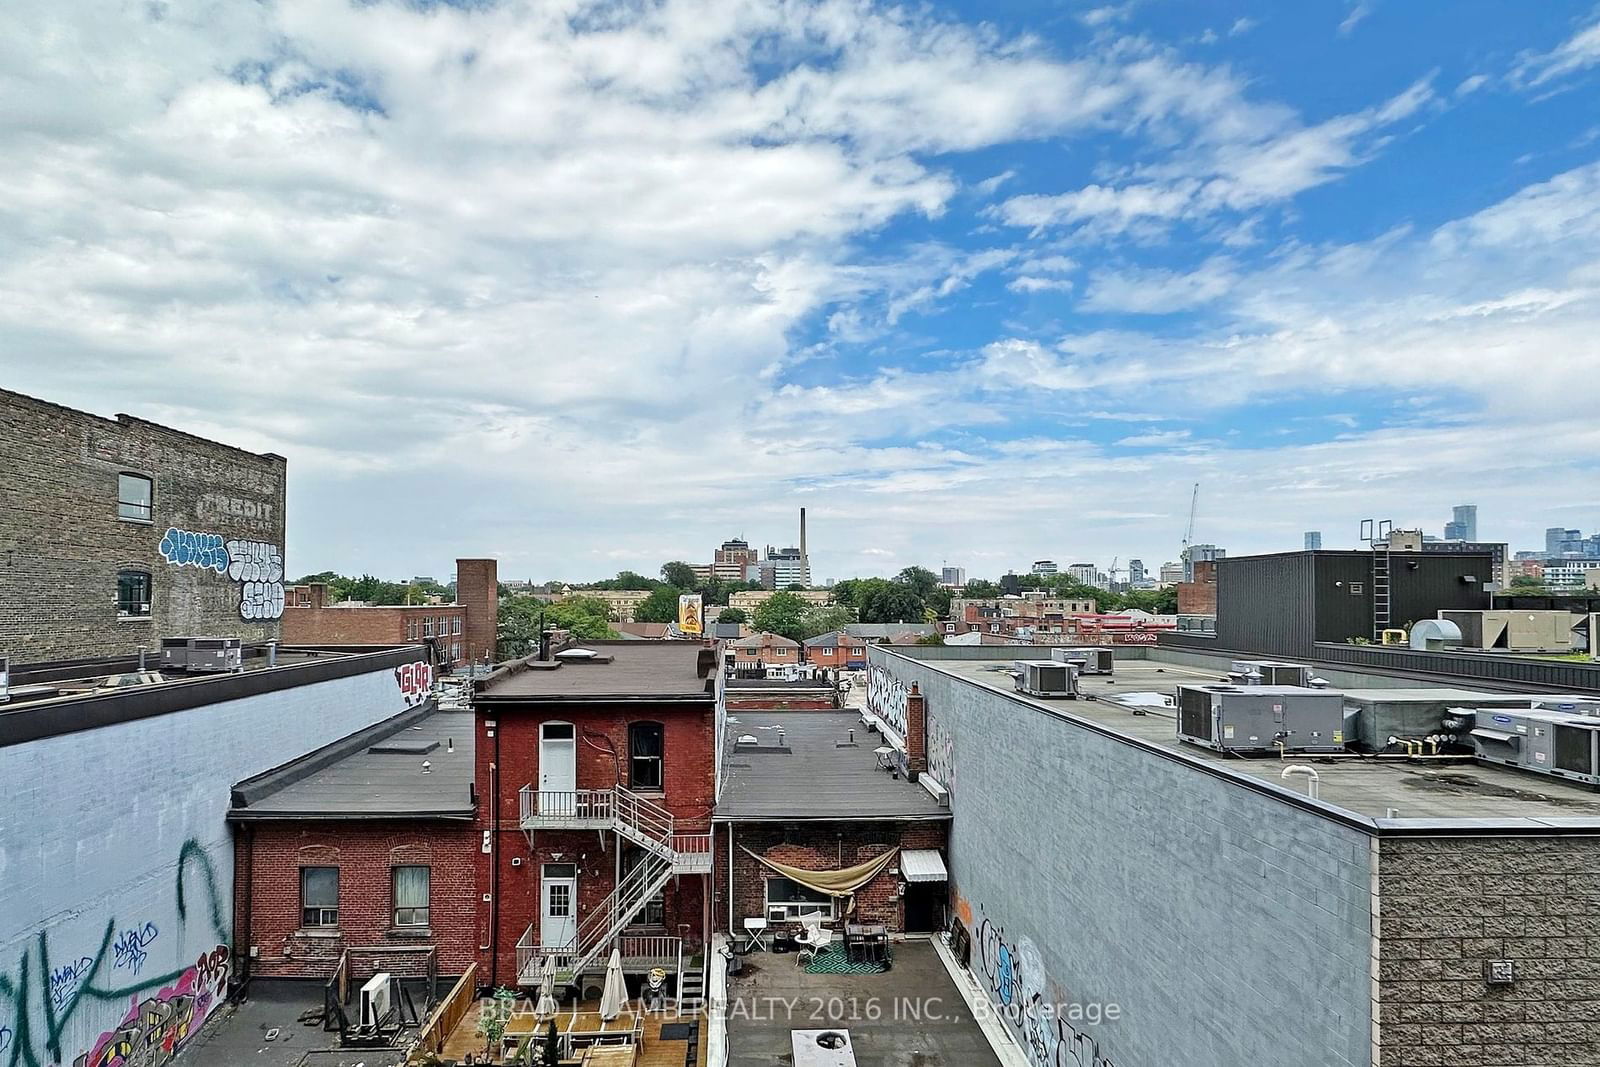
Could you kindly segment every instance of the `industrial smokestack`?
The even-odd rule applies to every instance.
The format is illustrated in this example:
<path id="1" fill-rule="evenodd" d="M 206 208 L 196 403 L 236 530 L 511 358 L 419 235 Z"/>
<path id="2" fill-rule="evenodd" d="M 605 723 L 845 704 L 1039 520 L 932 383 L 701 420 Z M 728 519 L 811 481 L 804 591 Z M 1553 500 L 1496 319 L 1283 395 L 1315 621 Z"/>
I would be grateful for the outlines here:
<path id="1" fill-rule="evenodd" d="M 803 571 L 808 569 L 808 559 L 806 533 L 806 509 L 801 506 L 800 511 L 799 549 Z"/>

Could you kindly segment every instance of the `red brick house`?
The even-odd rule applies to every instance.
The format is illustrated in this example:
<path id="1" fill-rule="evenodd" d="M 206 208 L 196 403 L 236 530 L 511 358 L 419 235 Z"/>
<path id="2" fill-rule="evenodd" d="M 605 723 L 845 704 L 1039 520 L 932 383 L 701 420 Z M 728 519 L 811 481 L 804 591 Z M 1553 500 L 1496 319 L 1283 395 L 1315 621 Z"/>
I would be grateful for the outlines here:
<path id="1" fill-rule="evenodd" d="M 354 976 L 360 981 L 382 969 L 403 976 L 462 975 L 476 957 L 476 859 L 478 849 L 473 792 L 473 716 L 468 712 L 436 710 L 431 701 L 235 786 L 228 818 L 235 828 L 235 930 L 246 931 L 251 978 L 328 979 L 346 951 L 353 957 Z"/>
<path id="2" fill-rule="evenodd" d="M 723 784 L 715 815 L 718 854 L 716 925 L 743 941 L 746 918 L 765 918 L 774 926 L 783 926 L 805 912 L 821 912 L 834 927 L 845 921 L 885 924 L 891 932 L 933 932 L 942 928 L 948 892 L 943 857 L 951 815 L 949 809 L 927 789 L 877 757 L 883 739 L 863 726 L 855 711 L 747 711 L 730 717 L 723 747 Z M 847 897 L 830 897 L 766 865 L 774 863 L 811 872 L 830 872 L 865 864 L 891 853 L 882 869 Z M 922 712 L 908 710 L 908 722 Z"/>
<path id="3" fill-rule="evenodd" d="M 811 638 L 804 642 L 804 653 L 806 661 L 820 667 L 835 669 L 864 670 L 867 665 L 868 639 L 850 636 L 846 631 L 838 630 Z"/>
<path id="4" fill-rule="evenodd" d="M 686 996 L 697 997 L 704 976 L 698 957 L 707 937 L 719 679 L 716 650 L 692 642 L 596 641 L 509 663 L 476 684 L 478 827 L 486 843 L 478 855 L 480 976 L 483 986 L 537 986 L 546 960 L 554 960 L 561 981 L 581 985 L 599 977 L 614 945 L 622 950 L 625 970 L 634 975 L 660 965 L 676 976 Z"/>
<path id="5" fill-rule="evenodd" d="M 457 598 L 454 604 L 376 606 L 363 604 L 327 604 L 327 585 L 318 583 L 291 587 L 286 591 L 281 640 L 290 645 L 426 644 L 433 649 L 435 666 L 442 670 L 494 657 L 498 606 L 497 564 L 493 559 L 457 559 Z"/>
<path id="6" fill-rule="evenodd" d="M 727 647 L 733 653 L 735 669 L 746 669 L 758 666 L 776 666 L 795 665 L 801 662 L 801 644 L 777 634 L 762 632 L 729 643 Z"/>

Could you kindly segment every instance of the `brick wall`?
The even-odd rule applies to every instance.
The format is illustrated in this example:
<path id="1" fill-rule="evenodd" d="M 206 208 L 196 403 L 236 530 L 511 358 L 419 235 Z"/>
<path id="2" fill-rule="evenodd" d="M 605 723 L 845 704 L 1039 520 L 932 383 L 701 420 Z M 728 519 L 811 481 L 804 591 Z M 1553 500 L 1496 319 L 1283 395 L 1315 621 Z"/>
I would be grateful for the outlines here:
<path id="1" fill-rule="evenodd" d="M 1375 1030 L 1381 1065 L 1441 1064 L 1465 1067 L 1530 1067 L 1600 1065 L 1600 838 L 1501 838 L 1379 839 Z M 1512 961 L 1516 979 L 1511 985 L 1489 985 L 1484 966 L 1495 959 Z"/>
<path id="2" fill-rule="evenodd" d="M 536 919 L 540 908 L 538 872 L 544 862 L 579 863 L 579 919 L 614 889 L 616 859 L 613 835 L 584 831 L 539 831 L 531 847 L 519 824 L 519 790 L 539 780 L 539 726 L 546 721 L 572 722 L 578 726 L 577 789 L 607 789 L 628 782 L 628 723 L 638 720 L 663 724 L 663 792 L 646 795 L 673 814 L 678 833 L 708 832 L 714 799 L 714 716 L 709 706 L 641 705 L 530 705 L 522 709 L 478 707 L 476 748 L 479 830 L 496 835 L 500 879 L 497 959 L 490 960 L 490 905 L 481 903 L 478 926 L 485 982 L 492 973 L 503 983 L 515 979 L 515 943 Z M 682 923 L 695 941 L 702 936 L 700 876 L 683 876 L 668 885 L 666 934 L 676 936 Z M 478 853 L 476 860 L 483 893 L 490 893 L 493 871 L 490 854 Z M 498 790 L 490 767 L 496 762 L 496 739 L 487 724 L 492 720 L 498 733 Z M 492 799 L 498 791 L 498 826 Z"/>
<path id="3" fill-rule="evenodd" d="M 891 849 L 945 849 L 947 842 L 947 824 L 941 821 L 908 823 L 838 823 L 737 826 L 733 834 L 734 931 L 742 931 L 742 919 L 765 914 L 765 881 L 776 874 L 744 852 L 744 848 L 773 861 L 811 870 L 839 869 L 865 862 Z M 883 923 L 896 932 L 903 930 L 903 913 L 898 890 L 900 875 L 889 872 L 898 866 L 893 863 L 856 893 L 855 921 Z M 727 929 L 727 827 L 722 827 L 717 835 L 717 885 L 712 918 L 717 929 Z"/>
<path id="4" fill-rule="evenodd" d="M 468 662 L 481 662 L 486 654 L 497 662 L 496 639 L 498 620 L 498 594 L 497 561 L 493 559 L 457 559 L 457 601 L 466 611 L 465 632 L 463 638 L 463 659 Z"/>
<path id="5" fill-rule="evenodd" d="M 0 494 L 7 502 L 0 510 L 0 645 L 16 663 L 131 653 L 141 644 L 155 650 L 164 636 L 233 635 L 253 642 L 278 638 L 278 620 L 241 617 L 241 583 L 213 569 L 169 563 L 158 548 L 168 528 L 269 543 L 281 554 L 284 541 L 285 460 L 280 456 L 254 454 L 127 416 L 107 419 L 0 390 Z M 125 568 L 148 572 L 152 579 L 151 613 L 146 617 L 118 620 L 117 572 Z M 153 479 L 152 516 L 149 523 L 118 518 L 118 474 L 125 472 Z"/>
<path id="6" fill-rule="evenodd" d="M 245 930 L 247 899 L 249 908 L 249 944 L 260 951 L 250 970 L 257 977 L 328 978 L 344 949 L 436 947 L 441 975 L 461 975 L 476 955 L 476 856 L 478 836 L 470 824 L 436 821 L 355 821 L 331 823 L 313 822 L 260 823 L 236 830 L 236 848 L 249 851 L 236 862 L 235 928 Z M 339 921 L 337 931 L 301 929 L 300 869 L 303 865 L 339 867 Z M 430 866 L 429 926 L 426 932 L 393 929 L 391 867 L 399 865 Z M 397 973 L 421 973 L 422 959 L 369 953 L 364 953 Z"/>
<path id="7" fill-rule="evenodd" d="M 428 643 L 435 649 L 435 663 L 447 666 L 456 661 L 452 654 L 454 646 L 461 645 L 462 661 L 466 659 L 466 632 L 469 622 L 465 607 L 450 605 L 335 607 L 297 606 L 292 596 L 283 616 L 283 641 L 290 644 L 369 644 Z M 428 627 L 424 620 L 432 620 L 433 637 L 426 636 Z M 463 633 L 455 633 L 457 619 Z"/>

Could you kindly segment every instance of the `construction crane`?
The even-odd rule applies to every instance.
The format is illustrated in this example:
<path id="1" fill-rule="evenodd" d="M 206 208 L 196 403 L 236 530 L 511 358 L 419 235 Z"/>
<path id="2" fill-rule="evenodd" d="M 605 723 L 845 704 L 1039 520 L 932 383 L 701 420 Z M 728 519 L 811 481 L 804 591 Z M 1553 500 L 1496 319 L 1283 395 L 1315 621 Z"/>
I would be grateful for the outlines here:
<path id="1" fill-rule="evenodd" d="M 1114 557 L 1110 566 L 1107 572 L 1110 585 L 1113 590 L 1118 584 L 1118 576 L 1124 569 L 1119 567 L 1119 563 L 1120 557 Z"/>
<path id="2" fill-rule="evenodd" d="M 1200 484 L 1196 482 L 1193 487 L 1190 510 L 1186 530 L 1181 544 L 1186 551 L 1189 546 L 1193 535 Z"/>

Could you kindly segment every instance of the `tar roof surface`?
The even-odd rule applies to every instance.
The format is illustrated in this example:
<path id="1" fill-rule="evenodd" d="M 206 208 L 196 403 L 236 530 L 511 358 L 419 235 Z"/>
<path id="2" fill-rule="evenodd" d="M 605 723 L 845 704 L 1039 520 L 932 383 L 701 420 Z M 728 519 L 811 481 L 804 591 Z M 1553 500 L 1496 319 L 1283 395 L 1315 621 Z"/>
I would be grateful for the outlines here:
<path id="1" fill-rule="evenodd" d="M 467 818 L 473 814 L 471 787 L 474 773 L 474 714 L 470 711 L 440 711 L 423 708 L 397 716 L 236 786 L 232 819 Z M 424 760 L 431 764 L 427 773 L 421 768 Z"/>
<path id="2" fill-rule="evenodd" d="M 699 676 L 699 655 L 708 649 L 698 642 L 677 640 L 655 641 L 584 641 L 562 650 L 590 649 L 598 654 L 596 660 L 557 660 L 558 666 L 529 665 L 528 659 L 505 666 L 479 683 L 478 699 L 562 700 L 567 699 L 678 699 L 689 698 L 714 699 L 706 677 Z"/>
<path id="3" fill-rule="evenodd" d="M 714 817 L 744 821 L 803 821 L 859 819 L 947 819 L 951 814 L 920 786 L 880 770 L 874 750 L 883 742 L 863 725 L 857 712 L 747 710 L 730 713 L 723 758 L 724 784 Z M 735 738 L 748 734 L 760 738 L 758 750 L 736 745 Z M 854 729 L 856 747 L 839 747 Z M 779 729 L 790 752 L 777 751 Z"/>
<path id="4" fill-rule="evenodd" d="M 1409 763 L 1346 758 L 1334 759 L 1295 755 L 1292 762 L 1312 765 L 1318 771 L 1321 802 L 1373 819 L 1386 819 L 1389 809 L 1398 809 L 1400 820 L 1503 821 L 1510 819 L 1580 819 L 1600 822 L 1600 796 L 1578 783 L 1472 762 Z M 1204 761 L 1227 773 L 1283 787 L 1280 776 L 1285 763 L 1276 758 L 1239 758 L 1177 740 L 1175 709 L 1154 709 L 1136 716 L 1131 708 L 1105 700 L 1039 700 L 1015 692 L 1004 661 L 944 660 L 924 663 L 1056 714 L 1092 723 L 1164 750 Z M 1178 684 L 1219 683 L 1220 674 L 1153 660 L 1117 660 L 1114 676 L 1081 675 L 1080 691 L 1102 698 L 1145 691 L 1171 695 Z M 1417 686 L 1391 693 L 1409 692 L 1428 687 Z M 1303 794 L 1303 784 L 1290 789 Z"/>

